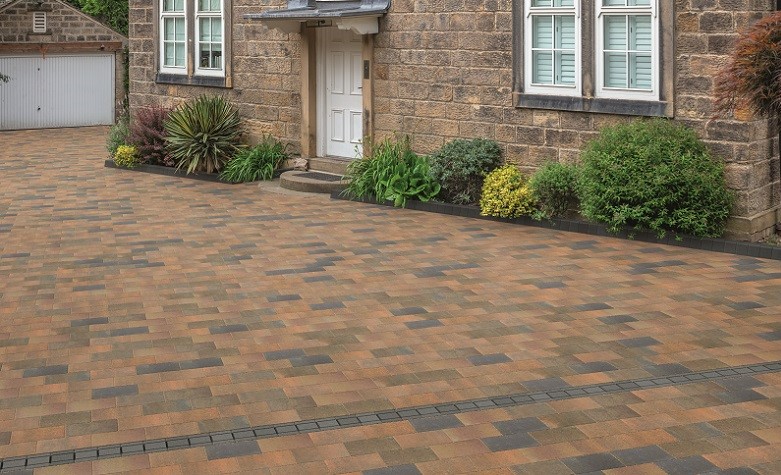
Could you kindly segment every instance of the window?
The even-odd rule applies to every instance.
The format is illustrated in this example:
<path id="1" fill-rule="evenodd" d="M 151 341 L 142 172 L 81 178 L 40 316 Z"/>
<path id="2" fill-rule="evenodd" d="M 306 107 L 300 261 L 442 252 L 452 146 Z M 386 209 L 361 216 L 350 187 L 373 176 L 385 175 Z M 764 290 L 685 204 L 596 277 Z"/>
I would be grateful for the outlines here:
<path id="1" fill-rule="evenodd" d="M 525 44 L 529 45 L 526 61 L 526 77 L 527 91 L 531 92 L 567 95 L 580 95 L 580 49 L 579 45 L 580 35 L 580 25 L 577 20 L 578 14 L 574 0 L 530 0 L 527 7 L 526 18 L 526 33 Z"/>
<path id="2" fill-rule="evenodd" d="M 187 52 L 186 31 L 187 23 L 186 19 L 185 0 L 162 0 L 163 4 L 161 15 L 161 71 L 177 73 L 186 73 L 186 58 Z"/>
<path id="3" fill-rule="evenodd" d="M 674 15 L 672 3 L 661 0 L 521 0 L 523 7 L 515 12 L 524 16 L 516 24 L 523 29 L 521 34 L 516 33 L 516 54 L 523 58 L 516 69 L 516 82 L 522 90 L 518 91 L 518 106 L 571 110 L 658 115 L 667 115 L 672 110 L 664 99 L 671 96 L 672 80 L 672 44 L 662 44 L 662 32 L 664 28 L 672 29 Z"/>
<path id="4" fill-rule="evenodd" d="M 198 6 L 196 13 L 197 37 L 198 38 L 197 69 L 199 73 L 210 74 L 217 74 L 221 75 L 223 70 L 223 32 L 222 0 L 197 0 Z"/>
<path id="5" fill-rule="evenodd" d="M 220 86 L 229 86 L 227 67 L 227 51 L 229 47 L 228 25 L 231 0 L 159 0 L 159 67 L 158 82 Z"/>
<path id="6" fill-rule="evenodd" d="M 656 0 L 600 0 L 597 12 L 597 96 L 604 97 L 627 98 L 658 100 L 657 74 L 657 49 L 658 34 L 657 17 L 654 9 Z"/>

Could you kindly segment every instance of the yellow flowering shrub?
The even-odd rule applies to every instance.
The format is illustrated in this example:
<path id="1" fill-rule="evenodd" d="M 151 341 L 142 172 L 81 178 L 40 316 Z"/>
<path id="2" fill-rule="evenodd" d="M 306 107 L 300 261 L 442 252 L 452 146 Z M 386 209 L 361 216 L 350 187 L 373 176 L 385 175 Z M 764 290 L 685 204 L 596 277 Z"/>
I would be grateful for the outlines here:
<path id="1" fill-rule="evenodd" d="M 508 218 L 516 218 L 524 215 L 528 215 L 535 211 L 535 200 L 527 179 L 515 165 L 505 165 L 489 173 L 486 177 L 482 189 L 482 194 L 480 200 L 481 215 Z"/>
<path id="2" fill-rule="evenodd" d="M 133 168 L 138 165 L 138 152 L 135 146 L 127 145 L 118 146 L 113 158 L 115 164 L 120 167 L 129 168 Z"/>

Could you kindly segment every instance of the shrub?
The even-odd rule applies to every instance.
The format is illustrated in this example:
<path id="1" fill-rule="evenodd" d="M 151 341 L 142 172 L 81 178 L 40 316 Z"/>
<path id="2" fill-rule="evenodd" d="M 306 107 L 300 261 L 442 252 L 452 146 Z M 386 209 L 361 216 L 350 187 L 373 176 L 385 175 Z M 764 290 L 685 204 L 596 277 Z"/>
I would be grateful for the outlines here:
<path id="1" fill-rule="evenodd" d="M 125 111 L 120 116 L 116 123 L 111 126 L 106 142 L 106 146 L 110 156 L 112 159 L 115 155 L 119 146 L 126 144 L 129 133 L 129 121 L 130 121 L 128 113 Z"/>
<path id="2" fill-rule="evenodd" d="M 141 163 L 147 163 L 156 165 L 173 166 L 174 164 L 166 149 L 166 132 L 164 124 L 171 110 L 160 106 L 139 108 L 130 125 L 127 143 L 136 147 Z"/>
<path id="3" fill-rule="evenodd" d="M 202 95 L 194 101 L 185 103 L 170 113 L 165 123 L 167 150 L 179 169 L 185 168 L 188 174 L 198 170 L 211 173 L 220 171 L 227 160 L 237 152 L 241 135 L 241 126 L 238 108 L 220 96 L 210 96 Z"/>
<path id="4" fill-rule="evenodd" d="M 716 106 L 720 112 L 733 112 L 737 109 L 747 108 L 753 112 L 779 120 L 781 116 L 781 44 L 781 12 L 777 12 L 759 20 L 738 38 L 735 49 L 726 67 L 716 77 L 715 86 Z"/>
<path id="5" fill-rule="evenodd" d="M 575 209 L 578 204 L 578 198 L 577 191 L 579 171 L 578 167 L 574 165 L 555 163 L 548 163 L 531 176 L 529 185 L 540 209 L 541 215 L 548 218 L 563 216 L 569 211 Z"/>
<path id="6" fill-rule="evenodd" d="M 220 176 L 223 180 L 235 183 L 262 180 L 269 180 L 273 178 L 274 172 L 288 157 L 286 150 L 287 146 L 269 135 L 265 135 L 259 144 L 253 147 L 241 149 L 226 165 Z"/>
<path id="7" fill-rule="evenodd" d="M 481 215 L 488 216 L 495 216 L 505 218 L 515 218 L 533 213 L 535 209 L 535 204 L 533 195 L 527 180 L 515 165 L 505 165 L 489 173 L 486 177 L 482 189 L 482 194 L 480 200 Z"/>
<path id="8" fill-rule="evenodd" d="M 427 201 L 433 198 L 440 190 L 440 185 L 432 178 L 427 160 L 411 151 L 408 137 L 398 140 L 387 139 L 373 147 L 372 157 L 357 159 L 349 165 L 346 177 L 350 182 L 344 193 L 355 197 L 365 197 L 374 196 L 378 202 L 384 200 L 392 200 L 397 207 L 404 207 L 408 199 Z"/>
<path id="9" fill-rule="evenodd" d="M 611 231 L 616 232 L 627 225 L 651 230 L 662 236 L 668 231 L 693 235 L 714 237 L 722 234 L 731 209 L 733 198 L 726 186 L 723 173 L 723 164 L 712 159 L 705 146 L 692 130 L 662 119 L 639 121 L 602 130 L 599 137 L 587 145 L 582 156 L 583 162 L 580 185 L 582 214 L 589 219 L 606 223 Z"/>
<path id="10" fill-rule="evenodd" d="M 476 204 L 479 200 L 484 178 L 489 173 L 500 165 L 502 160 L 502 154 L 499 145 L 492 140 L 482 139 L 467 140 L 463 139 L 457 139 L 448 143 L 429 157 L 432 176 L 442 186 L 438 198 L 444 201 L 459 204 Z"/>
<path id="11" fill-rule="evenodd" d="M 113 157 L 113 161 L 117 166 L 125 168 L 135 168 L 139 163 L 137 149 L 131 145 L 119 145 Z"/>

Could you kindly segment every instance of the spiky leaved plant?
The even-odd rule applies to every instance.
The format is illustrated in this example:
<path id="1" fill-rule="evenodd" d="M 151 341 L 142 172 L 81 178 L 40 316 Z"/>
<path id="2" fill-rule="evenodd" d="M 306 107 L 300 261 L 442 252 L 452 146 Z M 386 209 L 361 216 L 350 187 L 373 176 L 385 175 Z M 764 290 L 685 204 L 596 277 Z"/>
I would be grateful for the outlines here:
<path id="1" fill-rule="evenodd" d="M 187 102 L 171 112 L 165 123 L 167 148 L 170 155 L 176 163 L 177 169 L 185 168 L 188 174 L 197 171 L 210 173 L 219 172 L 227 161 L 235 154 L 239 147 L 242 130 L 238 108 L 222 97 L 202 95 L 192 102 Z"/>

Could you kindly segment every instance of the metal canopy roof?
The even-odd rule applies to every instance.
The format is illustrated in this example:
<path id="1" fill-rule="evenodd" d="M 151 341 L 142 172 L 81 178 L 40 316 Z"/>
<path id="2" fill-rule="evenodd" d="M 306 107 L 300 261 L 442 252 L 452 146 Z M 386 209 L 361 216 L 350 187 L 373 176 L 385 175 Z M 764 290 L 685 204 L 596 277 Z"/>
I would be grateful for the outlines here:
<path id="1" fill-rule="evenodd" d="M 300 31 L 300 24 L 306 22 L 314 22 L 312 26 L 324 26 L 330 23 L 341 29 L 353 31 L 357 34 L 371 34 L 379 32 L 378 18 L 388 12 L 390 5 L 390 0 L 352 0 L 344 1 L 322 0 L 289 0 L 287 8 L 267 11 L 261 13 L 244 15 L 248 19 L 261 21 L 269 27 L 281 30 L 287 33 Z"/>

